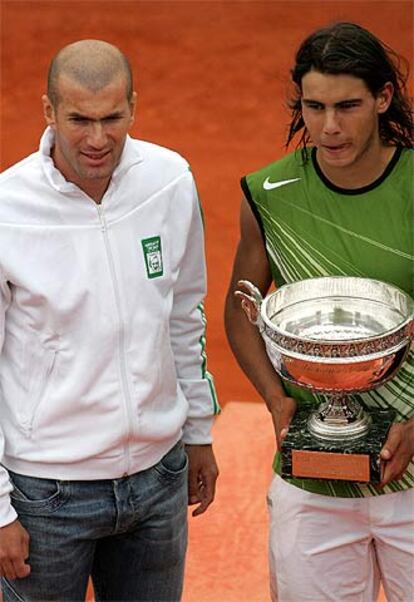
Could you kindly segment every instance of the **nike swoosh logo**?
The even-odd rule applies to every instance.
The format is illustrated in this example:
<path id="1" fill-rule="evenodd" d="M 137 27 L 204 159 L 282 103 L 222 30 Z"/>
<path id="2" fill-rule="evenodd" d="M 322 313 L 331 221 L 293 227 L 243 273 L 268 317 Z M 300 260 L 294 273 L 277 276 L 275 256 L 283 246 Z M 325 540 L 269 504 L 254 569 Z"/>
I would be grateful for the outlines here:
<path id="1" fill-rule="evenodd" d="M 299 181 L 302 178 L 297 178 L 284 180 L 276 182 L 271 182 L 269 181 L 269 177 L 267 177 L 265 181 L 263 183 L 263 189 L 266 190 L 272 190 L 286 185 L 292 183 Z"/>

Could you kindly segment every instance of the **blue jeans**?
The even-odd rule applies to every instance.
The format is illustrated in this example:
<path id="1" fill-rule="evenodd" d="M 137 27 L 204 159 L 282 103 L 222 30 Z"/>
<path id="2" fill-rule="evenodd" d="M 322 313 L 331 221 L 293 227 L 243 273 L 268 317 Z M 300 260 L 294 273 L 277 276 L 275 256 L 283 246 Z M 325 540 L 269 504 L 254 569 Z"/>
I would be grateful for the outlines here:
<path id="1" fill-rule="evenodd" d="M 84 481 L 61 481 L 28 477 L 10 471 L 10 477 L 15 487 L 12 493 L 12 503 L 19 515 L 19 519 L 30 535 L 30 557 L 31 573 L 27 578 L 12 580 L 2 579 L 3 602 L 34 601 L 72 602 L 84 600 L 89 576 L 92 576 L 96 600 L 118 601 L 177 602 L 181 599 L 187 538 L 187 459 L 183 445 L 180 441 L 154 467 L 127 477 L 110 480 Z"/>

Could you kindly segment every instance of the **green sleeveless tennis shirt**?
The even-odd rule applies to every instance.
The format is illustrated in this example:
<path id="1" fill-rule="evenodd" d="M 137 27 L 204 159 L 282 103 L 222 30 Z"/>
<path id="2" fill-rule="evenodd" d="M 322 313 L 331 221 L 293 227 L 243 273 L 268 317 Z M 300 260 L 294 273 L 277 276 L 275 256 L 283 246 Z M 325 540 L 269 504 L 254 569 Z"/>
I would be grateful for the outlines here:
<path id="1" fill-rule="evenodd" d="M 305 162 L 300 151 L 294 152 L 254 173 L 248 175 L 241 179 L 242 188 L 262 230 L 272 275 L 276 286 L 312 277 L 339 275 L 369 277 L 397 285 L 412 297 L 414 285 L 414 151 L 397 147 L 392 159 L 383 174 L 369 186 L 352 190 L 338 188 L 325 178 L 316 161 L 316 148 L 308 149 Z M 414 415 L 414 351 L 412 348 L 406 361 L 392 380 L 375 390 L 353 396 L 368 407 L 384 408 L 390 406 L 397 411 L 397 421 L 404 421 Z M 380 490 L 372 485 L 339 481 L 291 478 L 289 482 L 308 491 L 327 495 L 345 497 L 363 497 L 407 489 L 414 487 L 414 462 L 412 461 L 403 477 Z M 298 401 L 313 400 L 319 404 L 322 398 L 283 382 L 286 392 Z M 280 457 L 276 454 L 274 469 L 279 472 Z"/>

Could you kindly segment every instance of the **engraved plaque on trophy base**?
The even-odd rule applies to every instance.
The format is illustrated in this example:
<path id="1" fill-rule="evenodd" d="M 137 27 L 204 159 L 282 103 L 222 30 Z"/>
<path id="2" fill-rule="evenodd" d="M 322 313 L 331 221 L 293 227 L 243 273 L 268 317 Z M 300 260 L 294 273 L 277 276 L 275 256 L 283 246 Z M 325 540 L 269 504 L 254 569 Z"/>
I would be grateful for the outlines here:
<path id="1" fill-rule="evenodd" d="M 381 468 L 379 453 L 385 442 L 389 429 L 395 418 L 395 412 L 391 410 L 370 409 L 369 413 L 372 420 L 368 434 L 362 437 L 345 441 L 321 441 L 309 432 L 307 425 L 311 411 L 315 409 L 314 404 L 303 404 L 296 413 L 283 442 L 281 451 L 282 467 L 282 477 L 289 477 L 342 480 L 358 482 L 370 482 L 377 485 L 381 480 Z"/>

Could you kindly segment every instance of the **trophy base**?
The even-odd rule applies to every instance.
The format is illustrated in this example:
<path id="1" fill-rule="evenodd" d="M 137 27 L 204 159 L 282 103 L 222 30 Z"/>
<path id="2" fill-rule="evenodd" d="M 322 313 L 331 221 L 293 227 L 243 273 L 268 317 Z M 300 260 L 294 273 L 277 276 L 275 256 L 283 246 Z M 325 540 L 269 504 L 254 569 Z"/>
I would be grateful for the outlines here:
<path id="1" fill-rule="evenodd" d="M 372 421 L 366 435 L 353 439 L 325 441 L 317 438 L 308 431 L 309 414 L 315 410 L 314 404 L 305 404 L 296 413 L 290 425 L 288 433 L 283 442 L 281 451 L 282 467 L 281 477 L 292 477 L 317 479 L 344 480 L 358 482 L 369 482 L 377 485 L 381 480 L 381 465 L 379 455 L 387 436 L 389 429 L 395 418 L 396 414 L 391 408 L 386 410 L 368 409 Z"/>

